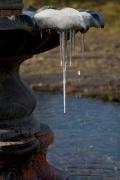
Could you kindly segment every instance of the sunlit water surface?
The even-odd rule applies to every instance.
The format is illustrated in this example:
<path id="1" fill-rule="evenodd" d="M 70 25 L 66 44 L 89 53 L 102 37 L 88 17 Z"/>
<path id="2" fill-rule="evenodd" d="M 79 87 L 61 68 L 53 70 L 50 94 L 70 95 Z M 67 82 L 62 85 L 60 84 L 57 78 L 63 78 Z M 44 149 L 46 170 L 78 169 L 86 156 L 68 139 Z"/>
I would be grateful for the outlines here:
<path id="1" fill-rule="evenodd" d="M 112 103 L 106 103 L 99 100 L 89 99 L 85 98 L 81 98 L 77 96 L 67 96 L 67 113 L 63 115 L 63 98 L 61 94 L 37 93 L 38 105 L 35 112 L 36 117 L 39 121 L 47 124 L 51 127 L 55 134 L 55 140 L 53 145 L 49 147 L 48 154 L 48 158 L 51 163 L 58 168 L 68 174 L 71 180 L 120 180 L 120 104 Z"/>

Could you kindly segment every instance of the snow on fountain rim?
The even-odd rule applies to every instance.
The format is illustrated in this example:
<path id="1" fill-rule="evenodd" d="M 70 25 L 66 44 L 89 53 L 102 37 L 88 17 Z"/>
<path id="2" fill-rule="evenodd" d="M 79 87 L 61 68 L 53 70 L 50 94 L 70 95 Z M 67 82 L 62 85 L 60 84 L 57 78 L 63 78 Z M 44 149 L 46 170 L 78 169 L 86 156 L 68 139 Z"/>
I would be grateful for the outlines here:
<path id="1" fill-rule="evenodd" d="M 64 30 L 71 29 L 87 29 L 92 26 L 98 27 L 100 26 L 98 22 L 93 17 L 89 12 L 84 12 L 86 11 L 79 12 L 79 11 L 72 8 L 64 8 L 60 10 L 54 9 L 46 9 L 39 12 L 39 11 L 34 15 L 35 21 L 36 19 L 38 26 L 39 24 L 39 28 L 44 29 L 46 28 L 51 29 L 51 28 L 54 29 Z"/>

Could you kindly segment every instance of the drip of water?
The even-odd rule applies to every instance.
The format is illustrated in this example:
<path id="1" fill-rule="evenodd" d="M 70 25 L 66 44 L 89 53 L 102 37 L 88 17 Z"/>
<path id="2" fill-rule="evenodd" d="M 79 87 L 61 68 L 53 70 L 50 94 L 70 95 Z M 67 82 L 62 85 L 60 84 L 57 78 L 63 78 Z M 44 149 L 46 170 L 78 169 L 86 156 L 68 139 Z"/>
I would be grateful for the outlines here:
<path id="1" fill-rule="evenodd" d="M 80 69 L 77 73 L 79 77 L 81 74 Z"/>
<path id="2" fill-rule="evenodd" d="M 81 56 L 84 57 L 85 48 L 84 39 L 84 34 L 82 32 L 81 37 Z"/>

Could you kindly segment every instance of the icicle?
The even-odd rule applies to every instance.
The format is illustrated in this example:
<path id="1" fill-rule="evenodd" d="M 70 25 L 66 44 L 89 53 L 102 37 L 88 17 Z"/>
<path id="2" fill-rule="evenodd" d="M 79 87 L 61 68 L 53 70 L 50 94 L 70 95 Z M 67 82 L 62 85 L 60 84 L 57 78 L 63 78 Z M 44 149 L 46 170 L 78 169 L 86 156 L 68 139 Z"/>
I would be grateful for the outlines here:
<path id="1" fill-rule="evenodd" d="M 64 108 L 64 113 L 66 113 L 66 61 L 63 67 L 63 94 Z"/>
<path id="2" fill-rule="evenodd" d="M 81 37 L 81 56 L 84 57 L 85 46 L 84 43 L 84 34 L 82 32 Z"/>
<path id="3" fill-rule="evenodd" d="M 70 67 L 72 63 L 72 30 L 70 30 L 69 34 L 70 38 L 69 36 L 70 40 L 69 39 L 70 43 L 69 45 L 70 45 L 69 49 L 70 53 L 69 51 L 70 57 Z"/>
<path id="4" fill-rule="evenodd" d="M 40 32 L 41 39 L 43 35 L 42 34 L 42 29 Z"/>
<path id="5" fill-rule="evenodd" d="M 73 55 L 75 55 L 75 30 L 72 30 L 72 47 Z"/>
<path id="6" fill-rule="evenodd" d="M 60 64 L 61 68 L 63 64 L 62 51 L 62 32 L 60 30 Z"/>
<path id="7" fill-rule="evenodd" d="M 65 62 L 66 62 L 66 66 L 65 66 L 67 69 L 67 62 L 69 55 L 69 48 L 68 44 L 69 46 L 68 39 L 68 31 L 65 31 L 65 52 L 66 56 L 64 57 L 66 57 Z"/>
<path id="8" fill-rule="evenodd" d="M 66 60 L 67 50 L 67 35 L 65 31 L 63 31 L 62 34 L 62 55 L 63 61 L 62 59 L 63 63 L 63 66 L 62 64 L 63 68 L 63 97 L 64 109 L 64 113 L 66 113 L 66 68 L 67 60 L 66 62 L 67 58 Z"/>
<path id="9" fill-rule="evenodd" d="M 72 56 L 72 52 L 74 48 L 75 50 L 75 32 L 74 30 L 70 30 L 69 33 L 70 38 L 69 43 L 69 47 L 67 43 L 67 38 L 68 32 L 64 30 L 65 31 L 61 31 L 59 32 L 60 36 L 60 65 L 62 66 L 63 70 L 63 99 L 64 109 L 64 113 L 66 113 L 66 76 L 67 62 L 68 54 L 69 54 L 70 61 L 70 65 L 71 67 Z"/>

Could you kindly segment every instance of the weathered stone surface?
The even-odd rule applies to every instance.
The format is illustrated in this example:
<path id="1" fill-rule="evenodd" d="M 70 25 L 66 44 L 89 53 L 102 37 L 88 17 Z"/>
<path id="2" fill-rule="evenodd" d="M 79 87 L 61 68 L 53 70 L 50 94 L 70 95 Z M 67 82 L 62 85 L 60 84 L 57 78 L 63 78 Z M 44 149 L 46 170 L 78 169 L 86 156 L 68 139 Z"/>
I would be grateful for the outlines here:
<path id="1" fill-rule="evenodd" d="M 40 179 L 38 180 L 48 178 L 46 179 L 54 180 L 63 179 L 58 172 L 54 167 L 50 166 L 46 160 L 46 151 L 48 146 L 53 140 L 53 134 L 49 127 L 40 123 L 39 120 L 34 119 L 33 111 L 36 104 L 36 100 L 32 92 L 23 81 L 20 76 L 19 72 L 20 64 L 25 60 L 35 54 L 43 52 L 48 50 L 58 45 L 59 43 L 59 38 L 58 34 L 53 31 L 50 35 L 47 31 L 43 32 L 43 37 L 40 37 L 40 33 L 37 26 L 32 18 L 26 15 L 10 16 L 12 15 L 16 15 L 12 12 L 18 12 L 18 15 L 21 10 L 20 6 L 22 1 L 14 1 L 14 6 L 12 5 L 13 1 L 5 1 L 4 2 L 0 0 L 0 13 L 2 17 L 0 17 L 0 83 L 0 179 Z"/>
<path id="2" fill-rule="evenodd" d="M 40 179 L 54 180 L 63 179 L 58 171 L 54 167 L 50 166 L 46 160 L 46 151 L 48 146 L 53 140 L 53 133 L 48 126 L 40 124 L 39 120 L 34 119 L 33 111 L 36 104 L 36 100 L 32 92 L 23 81 L 20 76 L 19 72 L 20 64 L 25 60 L 35 54 L 43 52 L 53 48 L 59 44 L 59 35 L 55 31 L 51 31 L 51 34 L 45 31 L 44 30 L 43 35 L 41 38 L 39 29 L 35 23 L 34 19 L 26 15 L 21 14 L 22 5 L 21 1 L 6 1 L 0 0 L 0 179 Z"/>

